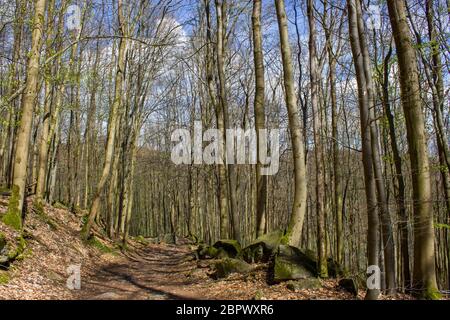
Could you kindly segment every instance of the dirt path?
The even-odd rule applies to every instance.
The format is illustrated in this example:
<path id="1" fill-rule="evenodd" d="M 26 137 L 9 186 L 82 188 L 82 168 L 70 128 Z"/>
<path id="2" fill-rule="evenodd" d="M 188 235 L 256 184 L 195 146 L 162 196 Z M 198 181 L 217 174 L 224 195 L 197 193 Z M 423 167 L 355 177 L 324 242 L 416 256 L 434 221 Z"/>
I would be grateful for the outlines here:
<path id="1" fill-rule="evenodd" d="M 82 282 L 82 288 L 79 293 L 79 299 L 125 299 L 129 300 L 140 299 L 160 300 L 171 299 L 199 299 L 203 298 L 198 294 L 193 294 L 191 286 L 195 284 L 199 281 L 189 277 L 190 273 L 197 268 L 194 257 L 187 247 L 183 247 L 151 245 L 147 247 L 138 249 L 132 253 L 128 253 L 122 262 L 110 264 L 99 268 L 95 274 Z"/>
<path id="2" fill-rule="evenodd" d="M 101 265 L 91 270 L 82 280 L 82 288 L 77 294 L 77 299 L 112 300 L 124 299 L 130 300 L 211 299 L 256 299 L 299 299 L 355 299 L 352 295 L 337 288 L 336 280 L 322 281 L 323 288 L 312 290 L 303 290 L 294 292 L 287 289 L 285 283 L 270 285 L 266 283 L 266 271 L 262 265 L 258 270 L 245 275 L 239 274 L 233 274 L 225 279 L 217 280 L 212 279 L 209 275 L 208 261 L 196 261 L 192 252 L 187 245 L 152 244 L 135 250 L 115 262 Z"/>

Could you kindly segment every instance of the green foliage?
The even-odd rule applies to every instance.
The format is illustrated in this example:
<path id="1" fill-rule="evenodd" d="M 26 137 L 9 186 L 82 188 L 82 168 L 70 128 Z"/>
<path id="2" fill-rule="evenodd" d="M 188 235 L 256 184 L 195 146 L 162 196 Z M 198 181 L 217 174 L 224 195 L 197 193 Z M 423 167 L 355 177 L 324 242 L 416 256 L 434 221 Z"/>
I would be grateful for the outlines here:
<path id="1" fill-rule="evenodd" d="M 14 185 L 12 190 L 10 199 L 7 212 L 6 213 L 3 217 L 2 220 L 5 224 L 19 231 L 22 229 L 22 224 L 21 213 L 19 209 L 19 197 L 20 199 L 19 191 L 19 187 L 16 185 Z"/>

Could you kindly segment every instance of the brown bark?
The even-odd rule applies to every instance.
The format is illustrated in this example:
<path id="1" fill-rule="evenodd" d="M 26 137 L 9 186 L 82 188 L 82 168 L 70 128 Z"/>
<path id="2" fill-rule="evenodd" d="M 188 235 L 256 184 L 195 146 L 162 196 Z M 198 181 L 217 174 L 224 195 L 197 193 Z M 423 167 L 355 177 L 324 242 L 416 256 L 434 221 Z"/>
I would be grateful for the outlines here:
<path id="1" fill-rule="evenodd" d="M 389 15 L 396 45 L 400 72 L 400 83 L 402 104 L 405 116 L 412 177 L 414 205 L 414 260 L 413 289 L 420 290 L 422 297 L 431 299 L 438 298 L 435 265 L 433 213 L 430 201 L 431 201 L 430 171 L 424 121 L 421 102 L 418 66 L 407 20 L 405 4 L 403 0 L 393 0 L 388 2 Z"/>

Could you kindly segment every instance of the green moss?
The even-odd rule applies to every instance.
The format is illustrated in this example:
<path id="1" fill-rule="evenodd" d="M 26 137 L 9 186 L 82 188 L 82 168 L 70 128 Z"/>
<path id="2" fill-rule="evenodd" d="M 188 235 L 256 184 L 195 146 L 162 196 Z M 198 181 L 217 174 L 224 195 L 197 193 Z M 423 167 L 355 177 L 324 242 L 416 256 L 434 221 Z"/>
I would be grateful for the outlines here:
<path id="1" fill-rule="evenodd" d="M 309 278 L 315 277 L 316 273 L 315 266 L 313 262 L 307 258 L 305 254 L 303 253 L 297 248 L 289 246 L 280 245 L 278 252 L 275 256 L 273 262 L 273 278 L 274 282 L 279 282 L 287 280 L 293 280 Z"/>
<path id="2" fill-rule="evenodd" d="M 275 254 L 278 248 L 281 243 L 285 233 L 281 230 L 276 230 L 269 233 L 263 235 L 259 237 L 245 248 L 244 247 L 242 255 L 245 261 L 253 263 L 264 262 L 269 261 L 271 257 Z"/>
<path id="3" fill-rule="evenodd" d="M 288 279 L 291 277 L 293 269 L 291 265 L 288 263 L 279 263 L 278 260 L 275 264 L 274 270 L 275 276 L 276 274 L 278 278 L 283 279 Z"/>
<path id="4" fill-rule="evenodd" d="M 31 257 L 32 253 L 33 253 L 31 248 L 27 247 L 25 250 L 16 257 L 16 260 L 23 260 L 29 257 Z"/>
<path id="5" fill-rule="evenodd" d="M 289 243 L 290 238 L 291 234 L 289 231 L 287 232 L 281 237 L 280 244 L 284 245 L 288 245 Z"/>
<path id="6" fill-rule="evenodd" d="M 17 239 L 17 245 L 8 252 L 8 259 L 11 261 L 19 259 L 21 259 L 20 257 L 24 252 L 27 246 L 26 240 L 21 236 L 20 235 Z M 22 258 L 23 260 L 23 255 Z"/>
<path id="7" fill-rule="evenodd" d="M 435 288 L 433 287 L 427 287 L 424 291 L 421 297 L 427 300 L 440 300 L 442 297 L 441 293 Z"/>
<path id="8" fill-rule="evenodd" d="M 200 244 L 196 252 L 199 259 L 201 259 L 216 258 L 219 254 L 219 250 L 211 246 L 204 244 Z"/>
<path id="9" fill-rule="evenodd" d="M 3 186 L 1 186 L 0 189 L 0 193 L 4 193 L 6 194 L 11 193 L 11 189 L 7 188 Z"/>
<path id="10" fill-rule="evenodd" d="M 262 291 L 261 290 L 257 290 L 254 297 L 254 300 L 263 300 L 264 296 Z"/>
<path id="11" fill-rule="evenodd" d="M 87 241 L 89 245 L 95 248 L 101 252 L 104 253 L 109 253 L 113 254 L 116 253 L 116 250 L 104 244 L 94 236 Z"/>
<path id="12" fill-rule="evenodd" d="M 308 278 L 306 279 L 299 279 L 295 281 L 288 281 L 286 285 L 286 288 L 294 292 L 307 289 L 319 289 L 323 286 L 318 278 Z"/>
<path id="13" fill-rule="evenodd" d="M 8 273 L 4 271 L 1 271 L 0 269 L 0 285 L 2 285 L 6 284 L 10 281 L 10 277 Z"/>
<path id="14" fill-rule="evenodd" d="M 143 245 L 148 245 L 150 244 L 149 241 L 147 241 L 142 235 L 138 235 L 140 236 L 137 236 L 134 240 L 139 243 Z"/>
<path id="15" fill-rule="evenodd" d="M 220 251 L 223 257 L 238 258 L 241 256 L 242 249 L 240 244 L 238 241 L 230 239 L 224 239 L 216 242 L 213 246 L 216 249 Z"/>
<path id="16" fill-rule="evenodd" d="M 325 263 L 323 264 L 318 264 L 318 274 L 320 278 L 324 279 L 328 278 L 328 271 L 327 264 Z"/>
<path id="17" fill-rule="evenodd" d="M 74 205 L 73 205 L 70 211 L 76 215 L 79 216 L 77 215 L 82 215 L 84 211 L 80 206 Z"/>
<path id="18" fill-rule="evenodd" d="M 37 199 L 33 204 L 33 208 L 36 214 L 38 214 L 40 216 L 45 214 L 44 210 L 44 206 L 42 202 L 42 201 Z"/>
<path id="19" fill-rule="evenodd" d="M 6 238 L 3 233 L 0 232 L 0 252 L 6 245 Z"/>
<path id="20" fill-rule="evenodd" d="M 218 279 L 227 277 L 229 274 L 234 273 L 239 273 L 244 274 L 249 272 L 253 269 L 252 268 L 249 264 L 241 260 L 229 258 L 225 258 L 221 260 L 218 260 L 214 265 L 214 267 L 215 271 L 214 276 L 217 280 Z"/>
<path id="21" fill-rule="evenodd" d="M 58 209 L 69 210 L 67 209 L 69 208 L 60 202 L 55 202 L 53 205 L 54 208 Z"/>
<path id="22" fill-rule="evenodd" d="M 22 224 L 21 213 L 19 209 L 19 200 L 20 196 L 19 187 L 16 185 L 14 185 L 11 195 L 8 207 L 8 209 L 5 215 L 3 216 L 2 220 L 6 225 L 10 226 L 19 231 L 22 229 Z"/>
<path id="23" fill-rule="evenodd" d="M 43 201 L 38 200 L 34 202 L 33 207 L 33 208 L 39 219 L 49 225 L 50 229 L 53 230 L 53 231 L 58 229 L 58 227 L 56 223 L 45 213 L 44 206 L 42 202 Z"/>

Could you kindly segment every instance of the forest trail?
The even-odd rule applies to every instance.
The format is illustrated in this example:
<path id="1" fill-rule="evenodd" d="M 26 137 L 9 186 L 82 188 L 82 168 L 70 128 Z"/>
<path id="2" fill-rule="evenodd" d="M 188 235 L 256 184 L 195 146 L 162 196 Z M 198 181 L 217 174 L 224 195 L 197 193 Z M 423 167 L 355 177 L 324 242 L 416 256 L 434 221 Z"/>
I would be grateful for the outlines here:
<path id="1" fill-rule="evenodd" d="M 0 232 L 6 241 L 6 248 L 10 250 L 17 249 L 22 242 L 21 254 L 5 267 L 0 266 L 0 299 L 63 300 L 199 300 L 249 300 L 256 299 L 267 300 L 288 299 L 305 300 L 363 299 L 365 292 L 359 291 L 358 298 L 340 288 L 336 279 L 321 280 L 321 287 L 317 289 L 290 290 L 285 282 L 275 284 L 267 282 L 268 264 L 255 264 L 250 272 L 244 274 L 234 273 L 218 280 L 214 276 L 215 259 L 197 260 L 194 252 L 197 246 L 185 238 L 178 238 L 175 245 L 154 239 L 130 238 L 126 250 L 122 250 L 113 242 L 99 235 L 87 242 L 82 241 L 80 235 L 83 212 L 72 212 L 60 205 L 54 206 L 46 205 L 42 214 L 30 209 L 25 222 L 23 237 L 17 232 L 0 222 Z M 80 290 L 72 290 L 67 287 L 70 274 L 67 269 L 73 266 L 80 266 L 80 274 L 81 286 Z M 7 199 L 0 197 L 0 213 L 6 210 Z M 33 198 L 29 198 L 27 207 L 31 208 Z M 391 298 L 409 299 L 405 295 Z"/>
<path id="2" fill-rule="evenodd" d="M 93 276 L 82 282 L 82 288 L 79 293 L 79 298 L 83 299 L 122 300 L 149 300 L 186 299 L 200 299 L 203 297 L 198 293 L 194 293 L 188 288 L 197 282 L 188 278 L 187 275 L 197 268 L 190 250 L 186 247 L 177 247 L 170 245 L 161 246 L 159 245 L 151 245 L 146 247 L 138 249 L 131 253 L 126 253 L 125 261 L 117 263 L 111 263 L 99 268 Z"/>

